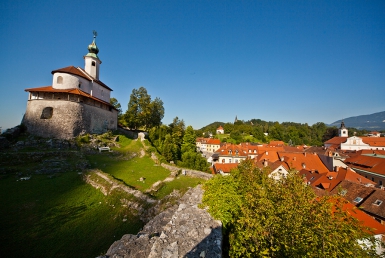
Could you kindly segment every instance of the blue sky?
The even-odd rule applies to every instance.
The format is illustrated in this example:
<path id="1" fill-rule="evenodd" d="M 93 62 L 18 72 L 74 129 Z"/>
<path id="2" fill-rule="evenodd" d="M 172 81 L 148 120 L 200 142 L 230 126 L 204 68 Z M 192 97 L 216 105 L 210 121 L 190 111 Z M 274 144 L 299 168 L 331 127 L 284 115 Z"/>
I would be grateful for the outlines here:
<path id="1" fill-rule="evenodd" d="M 71 65 L 83 67 L 88 44 L 92 42 L 92 30 L 98 31 L 97 43 L 101 60 L 100 79 L 114 90 L 111 95 L 119 100 L 125 112 L 132 90 L 144 86 L 153 99 L 159 97 L 164 103 L 165 111 L 164 124 L 168 124 L 177 116 L 196 129 L 215 121 L 233 122 L 236 115 L 241 120 L 258 119 L 282 122 L 287 121 L 312 124 L 319 122 L 329 123 L 348 117 L 385 111 L 385 1 L 225 1 L 145 1 L 51 1 L 39 0 L 29 1 L 5 0 L 0 3 L 0 125 L 4 129 L 19 124 L 26 109 L 27 94 L 23 89 L 51 85 L 52 81 L 51 71 Z"/>

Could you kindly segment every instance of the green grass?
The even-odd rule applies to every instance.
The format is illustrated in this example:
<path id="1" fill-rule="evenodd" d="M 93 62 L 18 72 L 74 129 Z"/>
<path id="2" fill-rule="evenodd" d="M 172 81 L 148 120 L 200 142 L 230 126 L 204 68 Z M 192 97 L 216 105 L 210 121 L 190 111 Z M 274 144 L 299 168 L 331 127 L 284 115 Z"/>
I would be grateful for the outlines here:
<path id="1" fill-rule="evenodd" d="M 150 187 L 156 182 L 160 180 L 163 180 L 169 176 L 170 172 L 164 168 L 160 166 L 156 166 L 152 159 L 150 157 L 146 156 L 142 158 L 136 157 L 129 160 L 125 160 L 113 159 L 106 153 L 98 154 L 87 156 L 93 168 L 98 168 L 104 172 L 108 173 L 117 179 L 121 180 L 126 184 L 140 191 L 144 191 Z M 139 182 L 141 177 L 145 178 L 144 182 Z"/>
<path id="2" fill-rule="evenodd" d="M 203 179 L 187 177 L 185 176 L 180 176 L 173 180 L 174 181 L 164 183 L 162 187 L 156 192 L 152 194 L 156 199 L 161 199 L 172 192 L 174 189 L 180 191 L 182 195 L 183 194 L 187 191 L 189 187 L 194 187 L 199 184 L 203 183 L 204 181 Z"/>
<path id="3" fill-rule="evenodd" d="M 33 158 L 29 156 L 30 147 L 21 149 L 17 152 L 0 154 L 0 198 L 1 205 L 0 216 L 0 257 L 95 257 L 106 252 L 110 245 L 125 234 L 136 234 L 143 225 L 135 211 L 123 205 L 122 199 L 134 201 L 134 197 L 115 189 L 112 195 L 104 196 L 101 191 L 84 182 L 81 175 L 77 173 L 79 169 L 78 165 L 88 161 L 92 168 L 99 169 L 124 183 L 141 191 L 145 191 L 154 183 L 164 179 L 170 175 L 170 171 L 156 165 L 148 155 L 139 158 L 141 151 L 144 147 L 140 140 L 132 140 L 121 134 L 118 141 L 120 148 L 112 147 L 113 152 L 97 153 L 86 156 L 77 150 L 65 151 L 53 151 L 36 147 L 31 147 L 40 153 Z M 159 200 L 176 189 L 183 193 L 190 187 L 193 187 L 204 180 L 181 176 L 174 180 L 163 184 L 153 197 Z M 65 169 L 59 173 L 47 175 L 34 173 L 49 165 L 51 160 L 59 160 L 65 164 Z M 19 176 L 33 175 L 29 181 L 17 181 Z M 138 180 L 142 177 L 146 178 L 143 183 Z M 149 208 L 147 204 L 141 203 L 145 208 Z M 86 144 L 87 138 L 81 141 Z"/>
<path id="4" fill-rule="evenodd" d="M 45 175 L 33 175 L 29 181 L 16 181 L 16 177 L 12 176 L 4 177 L 0 180 L 1 193 L 0 198 L 2 205 L 0 213 L 1 242 L 0 257 L 10 256 L 15 257 L 94 257 L 107 250 L 110 245 L 124 234 L 131 233 L 135 234 L 143 224 L 137 217 L 133 217 L 128 209 L 123 207 L 120 202 L 121 196 L 117 195 L 106 197 L 99 191 L 84 182 L 78 174 L 74 172 L 61 173 L 58 177 L 50 179 Z M 123 218 L 127 218 L 128 222 L 123 222 Z"/>

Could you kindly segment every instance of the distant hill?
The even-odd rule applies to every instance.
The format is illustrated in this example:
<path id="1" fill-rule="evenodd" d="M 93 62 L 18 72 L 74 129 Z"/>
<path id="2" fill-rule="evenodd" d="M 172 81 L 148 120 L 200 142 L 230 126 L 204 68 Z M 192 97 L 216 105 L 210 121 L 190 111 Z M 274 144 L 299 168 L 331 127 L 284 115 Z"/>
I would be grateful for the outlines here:
<path id="1" fill-rule="evenodd" d="M 357 129 L 364 130 L 363 129 L 371 131 L 376 130 L 376 131 L 385 130 L 385 111 L 381 112 L 380 112 L 368 115 L 362 115 L 343 119 L 344 122 L 346 127 L 352 127 Z M 335 126 L 339 128 L 342 120 L 338 120 L 329 125 L 330 126 Z"/>

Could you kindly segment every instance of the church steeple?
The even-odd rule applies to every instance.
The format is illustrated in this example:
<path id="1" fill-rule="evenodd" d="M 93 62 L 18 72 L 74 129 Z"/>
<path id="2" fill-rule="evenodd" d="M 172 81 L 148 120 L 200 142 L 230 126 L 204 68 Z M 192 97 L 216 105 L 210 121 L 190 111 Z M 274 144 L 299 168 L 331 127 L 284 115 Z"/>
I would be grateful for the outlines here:
<path id="1" fill-rule="evenodd" d="M 348 130 L 345 126 L 344 122 L 342 119 L 341 125 L 338 131 L 339 135 L 339 137 L 348 137 Z"/>
<path id="2" fill-rule="evenodd" d="M 94 35 L 92 43 L 88 46 L 88 50 L 89 52 L 84 56 L 85 62 L 85 71 L 93 77 L 98 80 L 99 80 L 99 67 L 102 62 L 101 61 L 98 56 L 99 50 L 96 44 L 96 40 L 97 32 L 93 30 L 93 35 Z"/>

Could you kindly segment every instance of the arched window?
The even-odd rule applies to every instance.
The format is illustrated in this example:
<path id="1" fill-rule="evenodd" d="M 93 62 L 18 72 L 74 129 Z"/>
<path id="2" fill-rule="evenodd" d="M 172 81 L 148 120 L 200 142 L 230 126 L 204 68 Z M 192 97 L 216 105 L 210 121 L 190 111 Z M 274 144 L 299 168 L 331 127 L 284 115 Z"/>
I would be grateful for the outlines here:
<path id="1" fill-rule="evenodd" d="M 57 79 L 57 84 L 63 84 L 63 77 L 62 76 L 58 76 Z"/>
<path id="2" fill-rule="evenodd" d="M 96 65 L 95 61 L 92 61 L 92 66 L 96 66 Z"/>

